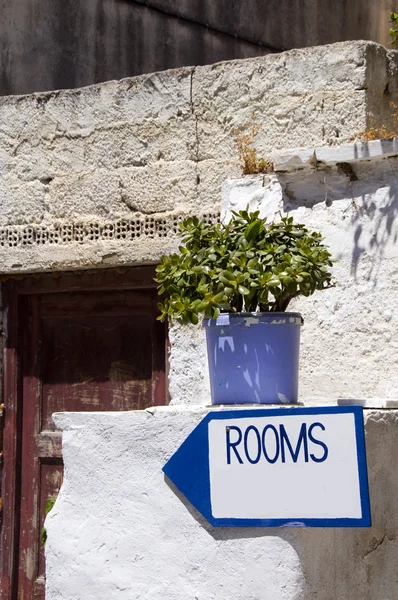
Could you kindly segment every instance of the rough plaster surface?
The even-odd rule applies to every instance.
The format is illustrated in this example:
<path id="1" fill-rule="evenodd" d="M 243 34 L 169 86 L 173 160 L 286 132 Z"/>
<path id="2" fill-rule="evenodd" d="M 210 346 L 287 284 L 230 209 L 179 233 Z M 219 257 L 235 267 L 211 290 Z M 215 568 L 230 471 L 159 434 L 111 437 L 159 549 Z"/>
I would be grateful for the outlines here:
<path id="1" fill-rule="evenodd" d="M 369 529 L 213 529 L 163 476 L 161 468 L 208 410 L 201 408 L 192 409 L 175 407 L 125 413 L 66 413 L 55 415 L 56 423 L 63 431 L 64 482 L 56 504 L 46 520 L 48 539 L 46 547 L 48 600 L 143 600 L 228 600 L 235 599 L 256 600 L 396 600 L 397 579 L 398 475 L 387 458 L 395 455 L 398 442 L 398 411 L 365 411 L 367 453 L 373 526 Z"/>
<path id="2" fill-rule="evenodd" d="M 169 339 L 171 347 L 169 358 L 169 392 L 172 405 L 188 404 L 203 405 L 210 403 L 209 396 L 210 387 L 205 334 L 204 328 L 197 326 L 182 326 L 174 322 L 169 328 Z"/>
<path id="3" fill-rule="evenodd" d="M 394 308 L 398 295 L 398 229 L 396 219 L 398 208 L 398 196 L 397 157 L 370 163 L 363 162 L 353 165 L 353 173 L 347 173 L 338 166 L 276 174 L 267 178 L 258 177 L 226 182 L 223 189 L 223 217 L 228 218 L 229 210 L 245 208 L 248 204 L 252 210 L 260 209 L 260 215 L 272 217 L 283 211 L 323 234 L 336 261 L 333 270 L 337 284 L 335 288 L 296 301 L 290 307 L 303 313 L 305 325 L 302 329 L 300 380 L 300 398 L 321 401 L 342 398 L 397 398 L 397 358 L 398 344 L 395 333 L 398 323 Z M 353 174 L 358 180 L 351 181 Z"/>
<path id="4" fill-rule="evenodd" d="M 298 300 L 291 304 L 291 309 L 301 311 L 306 325 L 302 328 L 299 388 L 299 399 L 313 403 L 334 402 L 339 398 L 367 399 L 374 406 L 398 399 L 397 355 L 398 351 L 397 331 L 398 318 L 394 309 L 398 296 L 398 227 L 396 218 L 398 213 L 398 158 L 387 153 L 387 159 L 382 159 L 383 151 L 370 162 L 354 160 L 350 171 L 338 165 L 338 150 L 331 150 L 327 158 L 325 150 L 323 163 L 315 170 L 307 161 L 305 169 L 283 172 L 287 165 L 281 160 L 278 164 L 281 171 L 273 175 L 249 177 L 224 182 L 222 197 L 222 219 L 229 219 L 230 211 L 243 209 L 260 210 L 261 216 L 273 219 L 281 212 L 290 214 L 297 220 L 322 233 L 336 261 L 333 270 L 337 284 L 335 288 Z M 202 331 L 192 334 L 186 329 L 184 341 L 178 337 L 172 338 L 170 385 L 172 402 L 201 403 L 209 391 L 208 381 L 201 376 L 207 370 L 204 335 Z M 288 162 L 293 158 L 304 161 L 305 156 L 312 154 L 312 151 L 291 152 Z M 195 365 L 182 379 L 179 375 L 188 359 Z M 347 157 L 347 148 L 341 148 L 341 154 Z"/>
<path id="5" fill-rule="evenodd" d="M 0 273 L 13 273 L 156 262 L 163 251 L 165 236 L 167 250 L 176 244 L 172 221 L 175 215 L 218 212 L 221 183 L 224 179 L 238 175 L 232 130 L 254 119 L 262 125 L 255 142 L 260 155 L 268 155 L 276 149 L 308 145 L 336 144 L 348 140 L 355 131 L 365 129 L 370 122 L 369 111 L 373 111 L 375 121 L 388 123 L 389 101 L 398 98 L 396 78 L 398 55 L 374 43 L 358 41 L 298 50 L 253 59 L 232 61 L 204 67 L 184 68 L 105 83 L 85 88 L 24 96 L 1 97 L 0 103 Z M 102 234 L 103 230 L 117 225 L 122 219 L 140 219 L 150 215 L 160 223 L 165 220 L 165 235 L 154 245 L 148 237 L 115 236 L 120 251 L 115 251 L 114 240 Z M 92 237 L 90 230 L 94 225 L 100 233 Z M 79 227 L 85 230 L 84 236 L 75 235 Z"/>

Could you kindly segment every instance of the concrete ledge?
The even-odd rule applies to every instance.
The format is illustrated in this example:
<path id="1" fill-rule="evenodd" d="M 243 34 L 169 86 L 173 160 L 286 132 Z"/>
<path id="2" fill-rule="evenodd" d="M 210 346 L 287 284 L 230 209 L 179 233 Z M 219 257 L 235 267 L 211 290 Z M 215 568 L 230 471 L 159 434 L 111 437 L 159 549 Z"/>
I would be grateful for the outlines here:
<path id="1" fill-rule="evenodd" d="M 358 142 L 343 144 L 339 146 L 325 146 L 313 148 L 299 148 L 274 154 L 273 159 L 275 172 L 287 172 L 305 168 L 315 168 L 322 165 L 327 166 L 334 166 L 340 163 L 354 163 L 362 161 L 377 160 L 393 157 L 398 155 L 398 138 L 393 139 L 379 140 L 375 140 L 367 142 Z"/>

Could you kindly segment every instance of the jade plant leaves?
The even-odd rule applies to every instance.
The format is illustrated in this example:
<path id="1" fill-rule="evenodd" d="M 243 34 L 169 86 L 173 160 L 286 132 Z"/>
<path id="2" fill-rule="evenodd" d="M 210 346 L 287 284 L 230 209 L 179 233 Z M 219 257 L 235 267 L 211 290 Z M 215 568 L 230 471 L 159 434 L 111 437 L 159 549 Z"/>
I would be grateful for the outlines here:
<path id="1" fill-rule="evenodd" d="M 181 225 L 180 237 L 183 243 L 179 248 L 179 252 L 162 258 L 156 270 L 159 295 L 167 294 L 165 298 L 159 305 L 160 313 L 159 319 L 164 321 L 168 316 L 183 324 L 198 323 L 199 315 L 216 319 L 221 312 L 285 311 L 293 298 L 300 296 L 310 296 L 317 290 L 325 289 L 333 285 L 331 278 L 332 259 L 320 233 L 309 231 L 305 225 L 295 223 L 292 217 L 281 217 L 280 221 L 267 223 L 266 219 L 261 219 L 258 212 L 242 211 L 234 214 L 228 224 L 207 224 L 196 217 L 188 218 Z"/>

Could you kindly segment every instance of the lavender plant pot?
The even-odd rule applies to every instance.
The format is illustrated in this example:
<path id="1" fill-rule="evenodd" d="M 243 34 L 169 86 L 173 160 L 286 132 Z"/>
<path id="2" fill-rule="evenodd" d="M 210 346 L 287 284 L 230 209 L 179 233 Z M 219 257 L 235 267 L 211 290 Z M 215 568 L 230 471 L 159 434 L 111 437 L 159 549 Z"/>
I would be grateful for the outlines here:
<path id="1" fill-rule="evenodd" d="M 279 404 L 296 403 L 298 399 L 298 380 L 300 329 L 303 323 L 300 313 L 270 313 L 223 313 L 216 319 L 205 319 L 203 323 L 206 333 L 212 404 Z"/>

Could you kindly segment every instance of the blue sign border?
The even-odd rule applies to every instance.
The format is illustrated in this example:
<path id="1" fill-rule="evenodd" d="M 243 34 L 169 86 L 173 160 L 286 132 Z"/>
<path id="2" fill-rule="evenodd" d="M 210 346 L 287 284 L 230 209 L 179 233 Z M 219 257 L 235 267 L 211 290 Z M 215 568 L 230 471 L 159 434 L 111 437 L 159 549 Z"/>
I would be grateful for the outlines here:
<path id="1" fill-rule="evenodd" d="M 363 415 L 363 410 L 361 406 L 327 406 L 323 407 L 300 407 L 243 409 L 235 410 L 210 410 L 186 439 L 177 451 L 169 460 L 163 468 L 164 472 L 203 516 L 215 527 L 367 527 L 371 527 L 371 521 Z M 315 519 L 302 518 L 288 519 L 252 519 L 214 518 L 212 514 L 210 489 L 208 424 L 211 420 L 215 420 L 301 414 L 306 415 L 339 414 L 350 413 L 354 415 L 357 446 L 358 474 L 359 478 L 362 517 L 358 519 L 349 518 Z M 197 461 L 192 461 L 192 457 L 198 457 Z"/>

